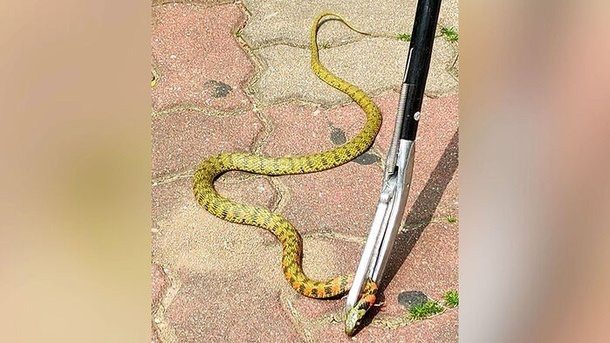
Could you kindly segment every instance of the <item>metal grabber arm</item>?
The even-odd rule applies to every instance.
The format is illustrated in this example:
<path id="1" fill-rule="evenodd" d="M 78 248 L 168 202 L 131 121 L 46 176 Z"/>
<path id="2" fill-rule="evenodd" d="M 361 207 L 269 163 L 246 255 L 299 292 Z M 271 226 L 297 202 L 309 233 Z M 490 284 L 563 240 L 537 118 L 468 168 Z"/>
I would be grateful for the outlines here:
<path id="1" fill-rule="evenodd" d="M 355 276 L 351 289 L 347 297 L 346 310 L 351 310 L 357 303 L 367 280 L 370 279 L 378 285 L 381 280 L 397 233 L 400 228 L 411 182 L 415 149 L 415 140 L 429 67 L 440 7 L 441 0 L 418 0 L 417 7 L 400 95 L 395 127 L 391 146 L 388 152 L 380 197 L 370 230 Z"/>

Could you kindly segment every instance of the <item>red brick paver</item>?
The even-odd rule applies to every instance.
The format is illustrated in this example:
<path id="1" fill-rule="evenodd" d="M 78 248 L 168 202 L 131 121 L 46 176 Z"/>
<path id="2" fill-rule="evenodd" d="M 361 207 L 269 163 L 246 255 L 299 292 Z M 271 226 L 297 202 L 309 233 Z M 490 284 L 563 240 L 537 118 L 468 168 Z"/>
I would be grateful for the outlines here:
<path id="1" fill-rule="evenodd" d="M 256 275 L 248 274 L 232 277 L 219 274 L 202 274 L 184 273 L 180 277 L 182 281 L 182 287 L 166 313 L 167 320 L 171 322 L 176 331 L 179 342 L 298 342 L 301 338 L 290 320 L 290 315 L 284 311 L 279 301 L 279 292 L 265 288 Z"/>
<path id="2" fill-rule="evenodd" d="M 153 7 L 152 46 L 153 59 L 160 77 L 158 83 L 152 90 L 152 100 L 153 108 L 158 111 L 178 105 L 192 105 L 226 111 L 251 108 L 250 102 L 242 89 L 254 70 L 254 65 L 232 35 L 245 22 L 245 16 L 237 5 L 227 5 L 206 7 L 190 4 L 167 4 Z"/>
<path id="3" fill-rule="evenodd" d="M 252 112 L 240 115 L 215 116 L 195 111 L 185 111 L 164 115 L 152 116 L 152 170 L 153 178 L 186 170 L 194 170 L 199 163 L 206 157 L 222 152 L 243 151 L 250 151 L 263 126 Z"/>
<path id="4" fill-rule="evenodd" d="M 458 290 L 458 228 L 456 224 L 440 223 L 432 223 L 422 230 L 414 229 L 399 233 L 386 274 L 391 275 L 395 274 L 387 286 L 384 293 L 386 302 L 381 315 L 396 316 L 404 314 L 406 309 L 397 302 L 399 293 L 405 291 L 420 291 L 426 294 L 431 299 L 440 300 L 446 290 Z M 395 270 L 400 267 L 397 272 Z"/>

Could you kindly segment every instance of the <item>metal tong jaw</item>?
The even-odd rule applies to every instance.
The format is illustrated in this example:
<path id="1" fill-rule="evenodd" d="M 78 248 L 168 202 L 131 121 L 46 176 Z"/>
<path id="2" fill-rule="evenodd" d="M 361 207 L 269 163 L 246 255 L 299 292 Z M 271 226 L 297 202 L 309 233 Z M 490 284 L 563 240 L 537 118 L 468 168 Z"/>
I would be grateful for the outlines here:
<path id="1" fill-rule="evenodd" d="M 348 311 L 354 307 L 359 299 L 367 279 L 372 279 L 377 285 L 381 281 L 395 238 L 400 227 L 411 182 L 415 149 L 415 141 L 400 139 L 403 119 L 405 114 L 405 104 L 410 88 L 414 86 L 403 82 L 401 90 L 396 123 L 391 146 L 387 158 L 380 197 L 365 246 L 350 290 L 347 297 L 346 310 Z M 419 111 L 413 115 L 415 120 L 419 120 Z"/>

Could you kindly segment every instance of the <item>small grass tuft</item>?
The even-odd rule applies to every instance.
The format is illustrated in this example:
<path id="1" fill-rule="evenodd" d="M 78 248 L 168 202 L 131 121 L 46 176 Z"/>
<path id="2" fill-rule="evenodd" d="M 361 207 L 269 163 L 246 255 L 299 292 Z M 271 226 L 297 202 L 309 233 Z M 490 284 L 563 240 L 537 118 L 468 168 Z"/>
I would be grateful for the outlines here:
<path id="1" fill-rule="evenodd" d="M 396 38 L 399 40 L 404 41 L 410 41 L 411 39 L 411 35 L 406 33 L 400 33 L 402 34 L 398 34 Z"/>
<path id="2" fill-rule="evenodd" d="M 442 27 L 441 30 L 441 34 L 442 34 L 446 37 L 444 38 L 450 42 L 457 42 L 459 38 L 458 32 L 452 27 L 448 28 L 446 27 Z"/>
<path id="3" fill-rule="evenodd" d="M 435 301 L 429 300 L 423 303 L 415 305 L 410 309 L 410 317 L 413 319 L 424 319 L 436 314 L 443 312 L 444 308 L 440 304 Z"/>
<path id="4" fill-rule="evenodd" d="M 446 291 L 443 297 L 445 304 L 447 307 L 451 308 L 455 307 L 459 305 L 459 296 L 457 291 L 453 290 Z"/>
<path id="5" fill-rule="evenodd" d="M 457 221 L 457 217 L 456 217 L 452 215 L 448 215 L 447 218 L 446 218 L 449 223 L 456 223 Z"/>

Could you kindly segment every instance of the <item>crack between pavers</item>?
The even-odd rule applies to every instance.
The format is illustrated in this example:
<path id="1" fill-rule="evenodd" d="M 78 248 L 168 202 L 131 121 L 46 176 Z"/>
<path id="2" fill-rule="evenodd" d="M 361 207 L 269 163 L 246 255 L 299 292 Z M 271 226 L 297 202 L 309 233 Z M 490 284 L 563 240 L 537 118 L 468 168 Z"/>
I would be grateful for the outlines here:
<path id="1" fill-rule="evenodd" d="M 195 169 L 190 169 L 175 173 L 167 174 L 153 178 L 151 184 L 153 187 L 177 181 L 186 178 L 191 178 L 195 172 Z M 223 182 L 229 184 L 234 184 L 238 183 L 255 178 L 260 177 L 264 178 L 264 175 L 253 174 L 245 172 L 233 171 L 237 174 L 235 174 L 228 176 L 224 173 L 221 177 Z"/>
<path id="2" fill-rule="evenodd" d="M 179 112 L 183 112 L 188 111 L 197 112 L 208 116 L 219 117 L 224 117 L 244 115 L 248 113 L 248 109 L 221 110 L 209 107 L 201 106 L 185 102 L 186 103 L 180 103 L 161 110 L 151 109 L 151 116 L 156 117 L 164 116 Z"/>
<path id="3" fill-rule="evenodd" d="M 296 330 L 303 340 L 305 342 L 310 343 L 314 342 L 312 334 L 304 325 L 305 321 L 296 308 L 282 289 L 280 289 L 279 296 L 279 301 L 283 310 L 290 315 L 290 320 Z M 292 297 L 294 298 L 294 294 Z"/>
<path id="4" fill-rule="evenodd" d="M 152 3 L 151 8 L 160 7 L 164 5 L 179 4 L 196 6 L 204 8 L 208 8 L 220 6 L 237 3 L 237 1 L 229 0 L 225 2 L 215 3 L 203 3 L 196 0 L 165 0 L 157 1 L 153 0 L 153 5 Z"/>
<path id="5" fill-rule="evenodd" d="M 317 103 L 313 101 L 303 99 L 293 96 L 288 96 L 276 99 L 272 102 L 266 102 L 257 98 L 254 99 L 258 109 L 262 111 L 276 106 L 289 105 L 295 105 L 305 107 L 319 108 L 326 111 L 335 109 L 352 104 L 357 104 L 350 98 L 343 100 L 333 101 L 322 103 Z M 372 98 L 378 97 L 390 92 L 396 92 L 396 87 L 400 87 L 400 83 L 396 85 L 387 86 L 371 90 L 370 92 L 366 92 L 369 97 Z M 249 92 L 255 93 L 256 90 L 250 89 Z M 254 87 L 254 84 L 247 86 L 250 87 Z"/>
<path id="6" fill-rule="evenodd" d="M 397 36 L 390 33 L 376 33 L 358 38 L 350 38 L 344 39 L 339 42 L 322 44 L 318 43 L 319 49 L 321 51 L 329 49 L 341 47 L 364 41 L 370 41 L 378 39 L 401 41 Z M 281 38 L 275 40 L 273 39 L 262 42 L 255 47 L 250 47 L 254 51 L 277 46 L 287 46 L 307 50 L 311 50 L 311 46 L 309 43 L 305 44 L 292 42 L 292 41 Z"/>
<path id="7" fill-rule="evenodd" d="M 456 52 L 453 61 L 450 66 L 447 70 L 450 75 L 458 82 L 459 82 L 459 72 L 456 67 L 457 62 L 459 57 L 459 52 Z"/>
<path id="8" fill-rule="evenodd" d="M 163 175 L 152 179 L 151 182 L 152 187 L 154 187 L 165 184 L 180 180 L 185 178 L 189 178 L 193 176 L 195 170 L 194 169 L 190 169 L 188 170 L 176 173 Z"/>
<path id="9" fill-rule="evenodd" d="M 284 207 L 285 209 L 286 204 L 290 198 L 289 191 L 287 187 L 277 178 L 271 177 L 267 177 L 274 190 L 277 196 L 275 201 L 270 208 L 270 212 L 280 212 Z"/>
<path id="10" fill-rule="evenodd" d="M 166 268 L 162 266 L 163 272 L 167 277 L 170 284 L 167 288 L 161 300 L 157 310 L 153 315 L 153 321 L 157 329 L 157 331 L 160 341 L 164 343 L 177 343 L 178 339 L 174 329 L 167 321 L 165 317 L 166 310 L 170 306 L 177 294 L 181 286 L 180 280 L 171 273 Z"/>
<path id="11" fill-rule="evenodd" d="M 315 230 L 317 231 L 312 231 L 302 234 L 303 239 L 307 238 L 316 239 L 336 239 L 361 245 L 365 243 L 366 239 L 367 238 L 363 236 L 353 235 L 337 232 L 330 230 Z"/>
<path id="12" fill-rule="evenodd" d="M 262 124 L 262 128 L 257 135 L 251 149 L 253 153 L 259 155 L 263 155 L 262 151 L 264 147 L 267 143 L 270 137 L 273 132 L 274 128 L 273 122 L 266 116 L 262 112 L 257 106 L 256 104 L 253 104 L 253 108 L 252 110 L 257 118 Z"/>
<path id="13" fill-rule="evenodd" d="M 233 32 L 233 36 L 244 52 L 252 62 L 254 66 L 254 71 L 247 80 L 243 83 L 243 91 L 250 100 L 254 107 L 257 105 L 256 98 L 253 93 L 250 86 L 259 80 L 261 72 L 266 69 L 263 61 L 253 52 L 252 47 L 242 38 L 242 31 L 245 27 L 252 16 L 251 12 L 246 7 L 241 1 L 236 1 L 235 3 L 245 16 L 244 23 Z"/>

